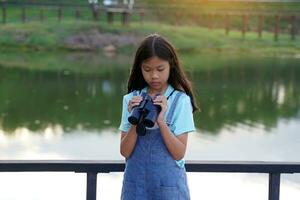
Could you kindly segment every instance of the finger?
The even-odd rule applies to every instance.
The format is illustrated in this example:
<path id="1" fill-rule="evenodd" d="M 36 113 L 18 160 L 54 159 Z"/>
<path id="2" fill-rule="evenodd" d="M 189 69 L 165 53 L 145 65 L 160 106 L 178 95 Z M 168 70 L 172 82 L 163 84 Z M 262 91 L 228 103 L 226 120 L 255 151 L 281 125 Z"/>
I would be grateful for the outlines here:
<path id="1" fill-rule="evenodd" d="M 136 102 L 131 102 L 128 106 L 128 111 L 131 112 L 134 107 L 139 105 L 141 103 L 138 102 L 134 103 Z"/>
<path id="2" fill-rule="evenodd" d="M 153 99 L 156 100 L 162 99 L 161 98 L 161 96 L 157 96 Z"/>
<path id="3" fill-rule="evenodd" d="M 162 103 L 156 102 L 157 103 L 152 103 L 155 105 L 162 106 Z"/>
<path id="4" fill-rule="evenodd" d="M 129 99 L 128 105 L 131 105 L 136 103 L 140 103 L 141 101 L 141 99 L 131 99 L 130 101 Z"/>
<path id="5" fill-rule="evenodd" d="M 161 95 L 158 95 L 157 97 L 156 95 L 154 99 L 158 99 L 161 98 Z"/>
<path id="6" fill-rule="evenodd" d="M 158 96 L 154 99 L 157 100 L 165 100 L 167 98 L 165 96 L 161 95 L 159 96 Z"/>
<path id="7" fill-rule="evenodd" d="M 131 99 L 133 101 L 138 101 L 143 99 L 143 98 L 139 96 L 136 96 Z"/>
<path id="8" fill-rule="evenodd" d="M 142 97 L 138 96 L 134 97 L 130 100 L 137 102 L 135 101 L 141 101 L 142 99 Z"/>
<path id="9" fill-rule="evenodd" d="M 139 96 L 134 96 L 131 98 L 142 98 L 144 97 L 137 95 Z"/>
<path id="10" fill-rule="evenodd" d="M 130 105 L 131 103 L 131 105 L 134 104 L 140 104 L 142 102 L 139 100 L 135 101 L 131 101 Z"/>
<path id="11" fill-rule="evenodd" d="M 132 102 L 131 105 L 132 107 L 135 106 L 139 105 L 141 103 L 137 102 Z"/>
<path id="12" fill-rule="evenodd" d="M 162 102 L 155 102 L 152 104 L 157 105 L 158 105 L 162 107 L 162 106 L 166 106 L 166 104 Z"/>
<path id="13" fill-rule="evenodd" d="M 156 99 L 152 102 L 165 102 L 165 100 L 160 98 L 158 99 Z"/>

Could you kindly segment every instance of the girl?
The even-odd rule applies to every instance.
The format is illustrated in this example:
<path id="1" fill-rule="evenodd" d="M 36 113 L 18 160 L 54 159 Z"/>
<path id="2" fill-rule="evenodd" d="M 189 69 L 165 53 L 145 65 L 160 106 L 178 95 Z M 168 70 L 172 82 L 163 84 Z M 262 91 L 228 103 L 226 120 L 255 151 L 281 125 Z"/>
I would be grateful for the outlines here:
<path id="1" fill-rule="evenodd" d="M 198 109 L 193 94 L 190 83 L 187 79 L 181 67 L 174 47 L 167 40 L 156 34 L 147 36 L 137 50 L 128 83 L 128 94 L 123 97 L 123 107 L 121 124 L 119 128 L 121 131 L 121 139 L 120 152 L 126 159 L 126 165 L 124 176 L 121 200 L 188 200 L 190 198 L 183 158 L 185 154 L 187 143 L 188 133 L 195 130 L 193 118 L 193 113 Z M 147 92 L 153 99 L 154 104 L 161 107 L 154 128 L 146 128 L 146 136 L 138 136 L 136 132 L 136 125 L 132 125 L 127 121 L 134 106 L 138 106 L 142 100 L 141 93 Z"/>

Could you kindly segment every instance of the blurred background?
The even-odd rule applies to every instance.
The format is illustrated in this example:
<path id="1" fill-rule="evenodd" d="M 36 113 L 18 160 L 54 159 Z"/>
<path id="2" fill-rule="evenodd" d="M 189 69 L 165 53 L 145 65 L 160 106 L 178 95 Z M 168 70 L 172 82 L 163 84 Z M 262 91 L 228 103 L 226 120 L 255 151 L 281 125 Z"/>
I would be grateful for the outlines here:
<path id="1" fill-rule="evenodd" d="M 146 35 L 156 33 L 166 37 L 177 49 L 185 71 L 191 80 L 201 111 L 194 115 L 197 131 L 189 134 L 189 142 L 185 160 L 255 161 L 277 161 L 300 162 L 300 36 L 299 32 L 300 20 L 300 1 L 292 0 L 133 0 L 0 0 L 0 159 L 43 159 L 122 160 L 119 150 L 120 134 L 118 130 L 121 116 L 122 96 L 126 94 L 127 80 L 137 46 Z M 85 199 L 85 175 L 70 173 L 0 173 L 0 200 L 32 199 Z M 268 174 L 188 173 L 188 177 L 192 199 L 266 200 L 268 193 Z M 98 174 L 98 199 L 120 199 L 122 173 Z M 282 175 L 280 196 L 282 200 L 300 200 L 300 174 Z"/>

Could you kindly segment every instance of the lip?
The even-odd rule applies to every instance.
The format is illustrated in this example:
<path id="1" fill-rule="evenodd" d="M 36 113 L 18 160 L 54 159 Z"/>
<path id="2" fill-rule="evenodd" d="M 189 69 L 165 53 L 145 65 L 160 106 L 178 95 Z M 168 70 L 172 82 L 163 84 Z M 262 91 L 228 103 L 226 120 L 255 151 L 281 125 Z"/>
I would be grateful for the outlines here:
<path id="1" fill-rule="evenodd" d="M 160 82 L 150 82 L 151 85 L 155 86 L 160 85 Z"/>

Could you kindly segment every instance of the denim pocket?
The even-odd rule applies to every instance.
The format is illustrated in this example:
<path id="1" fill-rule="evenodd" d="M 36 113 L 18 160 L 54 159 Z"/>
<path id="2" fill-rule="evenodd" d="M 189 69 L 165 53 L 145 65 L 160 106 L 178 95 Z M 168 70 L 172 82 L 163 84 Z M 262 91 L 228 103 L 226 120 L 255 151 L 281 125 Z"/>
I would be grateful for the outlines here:
<path id="1" fill-rule="evenodd" d="M 121 200 L 135 200 L 136 198 L 136 184 L 132 182 L 126 181 L 124 181 L 123 184 L 122 192 L 121 196 Z"/>

